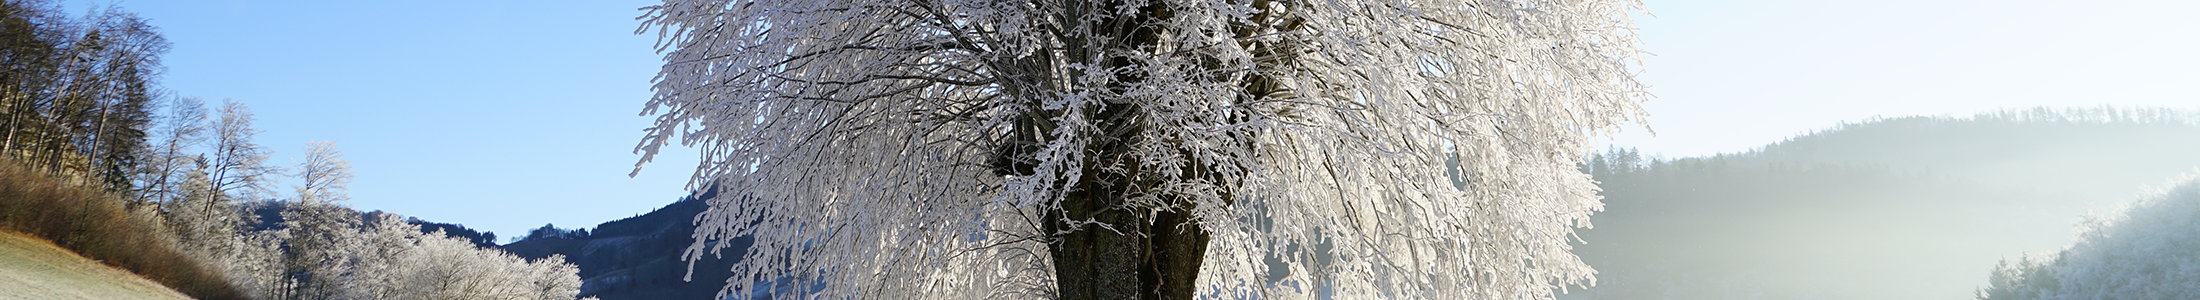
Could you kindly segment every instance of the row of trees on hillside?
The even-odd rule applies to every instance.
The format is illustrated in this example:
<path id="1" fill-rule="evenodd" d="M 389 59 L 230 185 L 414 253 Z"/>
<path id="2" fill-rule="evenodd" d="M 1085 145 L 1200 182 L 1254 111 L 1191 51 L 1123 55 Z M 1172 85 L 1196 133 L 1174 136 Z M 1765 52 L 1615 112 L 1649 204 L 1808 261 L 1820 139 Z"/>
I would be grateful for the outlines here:
<path id="1" fill-rule="evenodd" d="M 576 268 L 559 257 L 528 261 L 494 248 L 481 247 L 472 239 L 449 236 L 440 230 L 424 233 L 421 226 L 385 213 L 361 213 L 346 206 L 352 174 L 350 165 L 330 141 L 313 142 L 305 150 L 305 158 L 290 169 L 266 164 L 270 151 L 253 142 L 256 133 L 250 108 L 235 102 L 226 103 L 210 116 L 198 99 L 176 99 L 154 132 L 159 133 L 149 165 L 159 168 L 136 196 L 157 205 L 145 205 L 165 217 L 183 249 L 223 268 L 229 281 L 255 299 L 572 299 L 580 287 Z M 263 206 L 280 206 L 273 224 L 260 224 L 266 219 L 251 212 Z M 271 187 L 283 176 L 293 176 L 297 183 L 290 193 L 277 193 Z"/>
<path id="2" fill-rule="evenodd" d="M 71 19 L 54 4 L 42 1 L 6 1 L 0 4 L 0 64 L 0 114 L 0 154 L 46 173 L 119 192 L 130 191 L 139 173 L 146 148 L 144 127 L 153 119 L 153 103 L 162 93 L 155 85 L 163 71 L 159 57 L 169 49 L 169 43 L 141 18 L 113 6 L 91 12 L 82 19 Z"/>

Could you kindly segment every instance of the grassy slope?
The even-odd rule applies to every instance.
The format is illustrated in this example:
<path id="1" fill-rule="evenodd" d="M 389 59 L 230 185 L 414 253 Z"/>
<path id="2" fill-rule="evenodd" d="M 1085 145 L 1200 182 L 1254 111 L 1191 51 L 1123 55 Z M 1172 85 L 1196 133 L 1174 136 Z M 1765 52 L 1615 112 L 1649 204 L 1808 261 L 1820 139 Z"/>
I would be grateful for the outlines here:
<path id="1" fill-rule="evenodd" d="M 48 241 L 14 232 L 0 232 L 0 299 L 191 299 L 182 294 L 126 271 L 102 264 L 59 247 Z"/>
<path id="2" fill-rule="evenodd" d="M 43 239 L 79 255 L 103 261 L 105 265 L 116 266 L 196 298 L 211 300 L 245 299 L 224 280 L 220 272 L 185 254 L 163 236 L 171 235 L 157 218 L 147 213 L 132 213 L 112 195 L 95 189 L 67 184 L 7 159 L 0 159 L 0 228 Z"/>

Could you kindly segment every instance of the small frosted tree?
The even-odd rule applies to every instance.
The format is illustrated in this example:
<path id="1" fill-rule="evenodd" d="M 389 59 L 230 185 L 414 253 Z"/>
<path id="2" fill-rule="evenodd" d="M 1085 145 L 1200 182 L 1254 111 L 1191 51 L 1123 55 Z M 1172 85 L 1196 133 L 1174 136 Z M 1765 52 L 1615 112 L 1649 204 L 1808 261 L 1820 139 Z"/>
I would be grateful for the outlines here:
<path id="1" fill-rule="evenodd" d="M 233 238 L 239 235 L 244 220 L 241 212 L 232 199 L 223 196 L 211 195 L 208 174 L 195 170 L 184 172 L 178 186 L 184 190 L 177 198 L 164 203 L 165 218 L 185 252 L 197 255 L 206 260 L 218 262 L 221 253 L 235 252 Z"/>
<path id="2" fill-rule="evenodd" d="M 396 216 L 387 214 L 367 214 L 361 230 L 347 235 L 340 242 L 342 246 L 337 248 L 343 251 L 348 264 L 354 266 L 347 278 L 341 279 L 344 297 L 351 299 L 395 299 L 404 288 L 402 276 L 394 275 L 406 273 L 399 261 L 417 251 L 412 242 L 418 236 L 417 227 L 406 223 Z"/>
<path id="3" fill-rule="evenodd" d="M 207 133 L 207 115 L 204 101 L 194 97 L 180 97 L 169 100 L 163 108 L 167 113 L 157 116 L 151 138 L 153 145 L 145 150 L 145 170 L 139 173 L 138 185 L 141 190 L 135 194 L 135 202 L 163 202 L 172 200 L 181 195 L 179 186 L 185 172 L 191 171 L 194 156 L 193 151 L 205 142 Z"/>
<path id="4" fill-rule="evenodd" d="M 225 267 L 230 281 L 248 293 L 264 296 L 283 296 L 289 289 L 284 281 L 281 243 L 288 237 L 286 232 L 250 232 L 245 229 L 255 221 L 239 205 L 240 200 L 266 195 L 266 177 L 279 169 L 264 164 L 268 153 L 251 140 L 258 130 L 252 128 L 252 114 L 242 103 L 228 102 L 220 110 L 220 118 L 206 127 L 212 141 L 212 153 L 192 158 L 192 169 L 180 171 L 182 178 L 164 193 L 176 196 L 163 202 L 162 209 L 185 251 Z M 166 133 L 174 135 L 167 145 L 180 147 L 191 143 L 190 123 L 172 124 L 184 129 Z"/>
<path id="5" fill-rule="evenodd" d="M 755 239 L 723 293 L 805 295 L 827 298 L 886 298 L 920 294 L 946 298 L 1055 297 L 1067 299 L 1314 298 L 1540 299 L 1553 297 L 1554 285 L 1584 283 L 1594 272 L 1570 253 L 1567 239 L 1601 206 L 1590 178 L 1577 169 L 1595 136 L 1640 119 L 1642 92 L 1629 71 L 1639 56 L 1628 15 L 1639 3 L 1623 0 L 1553 1 L 1034 0 L 1030 1 L 671 0 L 646 8 L 643 29 L 656 29 L 667 54 L 644 114 L 658 117 L 637 149 L 645 164 L 674 139 L 702 150 L 702 162 L 689 186 L 721 189 L 702 216 L 687 259 L 720 252 L 736 236 Z"/>
<path id="6" fill-rule="evenodd" d="M 211 126 L 212 151 L 202 167 L 209 176 L 209 195 L 227 196 L 242 199 L 250 199 L 270 193 L 267 177 L 282 172 L 278 167 L 267 165 L 268 151 L 253 140 L 260 131 L 253 126 L 253 115 L 248 107 L 241 102 L 227 101 L 219 110 L 220 116 Z"/>
<path id="7" fill-rule="evenodd" d="M 283 246 L 284 241 L 290 239 L 288 230 L 243 231 L 229 237 L 231 246 L 229 251 L 215 254 L 217 259 L 227 268 L 223 274 L 229 278 L 230 283 L 255 299 L 277 300 L 282 299 L 293 299 L 298 283 L 287 271 L 286 252 Z"/>
<path id="8" fill-rule="evenodd" d="M 360 215 L 346 206 L 348 184 L 353 178 L 349 164 L 330 141 L 314 141 L 306 149 L 306 158 L 298 164 L 296 174 L 301 184 L 297 186 L 295 201 L 285 204 L 282 213 L 287 232 L 285 259 L 286 273 L 299 280 L 290 298 L 301 299 L 328 299 L 338 294 L 339 276 L 349 270 L 342 252 L 336 249 L 344 235 L 360 230 Z"/>

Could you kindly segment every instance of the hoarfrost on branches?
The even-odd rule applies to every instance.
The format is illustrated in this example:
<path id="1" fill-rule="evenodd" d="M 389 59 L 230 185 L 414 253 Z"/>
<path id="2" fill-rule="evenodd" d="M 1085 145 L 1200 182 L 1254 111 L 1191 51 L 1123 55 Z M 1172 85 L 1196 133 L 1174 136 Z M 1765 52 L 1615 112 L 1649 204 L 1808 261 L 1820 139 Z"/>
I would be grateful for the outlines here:
<path id="1" fill-rule="evenodd" d="M 2190 299 L 2200 295 L 2200 256 L 2195 246 L 2200 242 L 2200 205 L 2200 170 L 2173 179 L 2113 214 L 2102 216 L 2087 216 L 2078 230 L 2075 241 L 2070 247 L 2052 255 L 2005 260 L 1990 273 L 1989 284 L 1977 291 L 1976 299 L 1991 300 L 2076 299 Z"/>
<path id="2" fill-rule="evenodd" d="M 343 159 L 340 151 L 336 149 L 333 142 L 324 140 L 309 142 L 306 152 L 306 159 L 300 163 L 296 174 L 302 185 L 296 186 L 298 198 L 302 202 L 344 202 L 348 200 L 348 185 L 354 178 L 349 162 Z"/>
<path id="3" fill-rule="evenodd" d="M 387 214 L 368 214 L 365 229 L 344 236 L 339 242 L 340 255 L 351 268 L 349 273 L 337 274 L 341 294 L 335 299 L 471 299 L 494 300 L 556 300 L 575 299 L 581 282 L 575 265 L 565 262 L 562 256 L 555 255 L 539 260 L 529 261 L 497 249 L 479 248 L 467 239 L 447 236 L 441 231 L 422 233 L 419 226 L 404 222 L 398 216 Z"/>
<path id="4" fill-rule="evenodd" d="M 645 9 L 643 30 L 656 30 L 667 53 L 644 114 L 658 117 L 637 149 L 645 164 L 675 139 L 702 152 L 690 188 L 719 188 L 686 256 L 719 255 L 735 236 L 755 238 L 723 294 L 810 293 L 826 298 L 877 298 L 912 294 L 969 298 L 1058 297 L 1054 248 L 1065 247 L 1063 236 L 1099 230 L 1137 236 L 1164 215 L 1182 216 L 1205 248 L 1196 263 L 1198 295 L 1313 299 L 1321 289 L 1339 298 L 1515 299 L 1553 297 L 1553 285 L 1590 284 L 1594 270 L 1569 253 L 1568 238 L 1601 206 L 1590 178 L 1576 169 L 1594 137 L 1641 119 L 1642 86 L 1630 74 L 1640 55 L 1628 15 L 1641 5 L 1631 0 L 1297 1 L 1257 0 L 975 1 L 955 0 L 671 0 Z M 1092 192 L 1105 190 L 1102 209 L 1139 215 L 1141 224 L 1106 220 L 1079 213 Z M 1272 259 L 1282 262 L 1282 278 L 1270 278 Z"/>
<path id="5" fill-rule="evenodd" d="M 253 114 L 247 106 L 240 102 L 226 101 L 219 111 L 221 117 L 209 126 L 212 132 L 212 153 L 207 154 L 205 165 L 200 167 L 209 173 L 210 193 L 217 196 L 233 196 L 246 200 L 256 200 L 270 194 L 269 176 L 281 174 L 281 168 L 265 164 L 270 152 L 255 142 L 255 136 L 262 131 L 253 127 Z"/>

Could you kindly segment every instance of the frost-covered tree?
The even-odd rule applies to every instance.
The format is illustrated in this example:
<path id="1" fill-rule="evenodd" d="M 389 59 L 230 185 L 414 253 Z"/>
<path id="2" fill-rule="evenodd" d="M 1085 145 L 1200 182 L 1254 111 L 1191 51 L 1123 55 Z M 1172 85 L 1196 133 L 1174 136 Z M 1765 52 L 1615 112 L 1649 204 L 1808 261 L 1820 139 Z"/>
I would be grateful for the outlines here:
<path id="1" fill-rule="evenodd" d="M 704 214 L 687 259 L 719 253 L 736 236 L 755 239 L 725 290 L 728 295 L 809 294 L 824 298 L 886 298 L 919 293 L 947 298 L 1054 297 L 1069 299 L 1188 299 L 1194 297 L 1515 299 L 1552 297 L 1554 285 L 1586 283 L 1594 272 L 1568 252 L 1568 238 L 1601 206 L 1590 178 L 1577 169 L 1595 136 L 1640 119 L 1641 86 L 1630 74 L 1639 56 L 1629 19 L 1637 1 L 1463 0 L 1459 1 L 1123 0 L 1080 1 L 842 0 L 672 0 L 645 9 L 643 29 L 660 33 L 665 62 L 643 114 L 658 117 L 637 149 L 645 164 L 674 139 L 703 153 L 690 187 L 721 189 Z"/>
<path id="2" fill-rule="evenodd" d="M 182 178 L 167 188 L 175 197 L 163 201 L 162 208 L 184 251 L 226 269 L 230 282 L 248 294 L 258 297 L 282 297 L 290 287 L 284 272 L 282 243 L 288 236 L 288 232 L 258 232 L 245 230 L 257 220 L 241 209 L 240 200 L 255 198 L 265 194 L 266 176 L 276 172 L 275 168 L 265 165 L 266 151 L 251 140 L 258 130 L 251 128 L 252 114 L 241 103 L 229 102 L 220 110 L 221 118 L 205 127 L 212 140 L 212 153 L 191 159 L 192 168 L 180 172 Z M 192 143 L 191 123 L 169 124 L 178 128 L 164 133 L 173 135 L 164 147 L 176 147 L 168 155 L 180 157 L 182 148 Z M 188 122 L 197 116 L 185 114 L 177 122 Z M 195 109 L 188 100 L 180 109 Z"/>
<path id="3" fill-rule="evenodd" d="M 324 140 L 311 142 L 306 149 L 306 159 L 299 163 L 296 175 L 302 184 L 296 187 L 298 200 L 302 202 L 329 202 L 340 203 L 348 200 L 348 185 L 354 178 L 349 162 L 342 158 L 342 153 L 336 149 L 333 142 Z"/>
<path id="4" fill-rule="evenodd" d="M 247 295 L 259 298 L 269 295 L 276 295 L 283 287 L 281 242 L 288 233 L 277 231 L 248 231 L 253 220 L 232 196 L 213 194 L 210 176 L 196 168 L 184 172 L 176 187 L 182 192 L 176 198 L 161 203 L 164 218 L 175 235 L 177 246 L 185 253 L 222 271 L 225 280 Z"/>
<path id="5" fill-rule="evenodd" d="M 197 160 L 200 164 L 183 172 L 174 189 L 182 194 L 161 204 L 186 251 L 222 267 L 229 283 L 255 299 L 423 299 L 572 300 L 580 285 L 577 267 L 558 257 L 529 261 L 495 248 L 481 248 L 470 239 L 448 236 L 440 231 L 430 233 L 398 216 L 379 212 L 362 214 L 346 206 L 346 185 L 353 179 L 350 166 L 331 142 L 310 143 L 297 169 L 297 196 L 290 201 L 239 204 L 239 198 L 257 195 L 238 186 L 236 193 L 220 193 L 204 159 Z M 252 205 L 280 205 L 281 224 L 252 224 L 259 219 L 244 209 Z M 232 181 L 265 184 L 264 178 Z M 277 174 L 272 168 L 261 167 L 266 173 Z"/>
<path id="6" fill-rule="evenodd" d="M 1990 275 L 1989 285 L 1979 290 L 1976 297 L 1985 300 L 2081 299 L 2200 299 L 2200 173 L 2192 173 L 2170 182 L 2165 188 L 2153 191 L 2113 215 L 2088 217 L 2080 226 L 2076 241 L 2068 248 L 2052 256 L 2041 258 L 2024 258 L 2014 262 L 2003 261 Z"/>
<path id="7" fill-rule="evenodd" d="M 404 267 L 396 262 L 414 251 L 413 240 L 418 236 L 415 230 L 396 216 L 385 214 L 368 214 L 363 222 L 362 230 L 354 232 L 340 241 L 347 263 L 353 266 L 350 277 L 340 281 L 346 299 L 392 299 L 403 290 L 403 278 L 391 274 L 402 274 Z"/>
<path id="8" fill-rule="evenodd" d="M 229 279 L 230 283 L 254 299 L 272 300 L 291 299 L 299 282 L 287 272 L 286 253 L 282 243 L 290 238 L 288 230 L 243 231 L 229 237 L 232 245 L 229 252 L 215 253 L 215 258 L 227 267 L 224 273 Z"/>
<path id="9" fill-rule="evenodd" d="M 350 269 L 338 248 L 344 236 L 360 230 L 360 214 L 345 206 L 344 201 L 348 200 L 346 189 L 353 178 L 349 164 L 330 141 L 317 141 L 308 144 L 305 160 L 298 164 L 296 174 L 302 185 L 296 186 L 296 199 L 285 204 L 281 213 L 287 233 L 285 259 L 285 273 L 298 282 L 285 299 L 330 299 L 339 293 L 340 276 Z"/>
<path id="10" fill-rule="evenodd" d="M 212 150 L 203 167 L 209 175 L 209 194 L 236 197 L 240 199 L 253 199 L 270 193 L 268 176 L 280 173 L 280 168 L 265 164 L 269 154 L 266 149 L 255 142 L 254 137 L 261 131 L 253 128 L 253 115 L 248 107 L 241 102 L 227 101 L 220 109 L 220 118 L 211 125 Z"/>
<path id="11" fill-rule="evenodd" d="M 576 297 L 580 284 L 576 267 L 556 255 L 532 262 L 497 249 L 478 248 L 470 240 L 445 236 L 442 232 L 422 233 L 417 225 L 409 224 L 392 214 L 373 214 L 367 229 L 347 236 L 345 251 L 355 267 L 340 280 L 343 293 L 337 299 L 448 299 L 519 300 L 567 300 Z"/>
<path id="12" fill-rule="evenodd" d="M 136 202 L 164 202 L 179 196 L 178 186 L 185 172 L 190 171 L 194 156 L 193 151 L 207 140 L 207 115 L 204 101 L 195 97 L 177 97 L 167 102 L 164 107 L 165 113 L 157 116 L 152 132 L 153 145 L 146 148 L 144 171 L 138 173 L 137 185 L 141 190 L 134 194 Z"/>
<path id="13" fill-rule="evenodd" d="M 185 252 L 195 254 L 208 261 L 214 261 L 220 253 L 234 252 L 233 237 L 239 235 L 244 219 L 234 200 L 228 197 L 211 195 L 210 182 L 206 173 L 195 170 L 184 172 L 178 186 L 184 191 L 176 199 L 162 203 L 165 218 Z"/>

